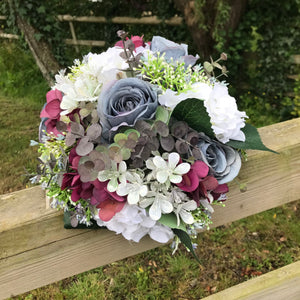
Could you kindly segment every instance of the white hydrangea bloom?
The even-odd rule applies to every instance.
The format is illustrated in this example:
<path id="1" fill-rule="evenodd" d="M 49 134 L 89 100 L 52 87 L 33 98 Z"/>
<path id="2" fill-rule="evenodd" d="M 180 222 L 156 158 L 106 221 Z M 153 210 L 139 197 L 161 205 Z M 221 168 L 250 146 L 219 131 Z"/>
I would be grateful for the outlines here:
<path id="1" fill-rule="evenodd" d="M 212 125 L 213 130 L 216 135 L 217 139 L 223 143 L 227 143 L 230 139 L 235 140 L 241 141 L 245 141 L 245 135 L 241 130 L 245 125 L 244 118 L 248 118 L 247 117 L 246 113 L 238 110 L 235 98 L 231 97 L 228 93 L 227 87 L 221 84 L 215 84 L 209 99 L 205 100 L 204 104 L 209 115 Z"/>
<path id="2" fill-rule="evenodd" d="M 211 86 L 205 83 L 199 82 L 192 84 L 190 91 L 189 89 L 188 91 L 178 94 L 177 93 L 177 92 L 170 90 L 172 89 L 168 89 L 161 95 L 159 95 L 158 100 L 160 104 L 170 108 L 173 110 L 176 106 L 176 105 L 185 100 L 190 98 L 194 98 L 198 99 L 205 100 L 209 99 L 210 94 L 212 90 Z"/>
<path id="3" fill-rule="evenodd" d="M 166 243 L 175 236 L 174 235 L 171 229 L 151 219 L 147 214 L 145 210 L 141 208 L 136 205 L 130 205 L 126 203 L 122 210 L 116 214 L 110 221 L 106 222 L 102 221 L 97 214 L 94 218 L 99 226 L 106 226 L 110 230 L 123 235 L 127 240 L 131 240 L 135 242 L 139 242 L 141 238 L 148 234 L 154 240 L 161 243 Z"/>

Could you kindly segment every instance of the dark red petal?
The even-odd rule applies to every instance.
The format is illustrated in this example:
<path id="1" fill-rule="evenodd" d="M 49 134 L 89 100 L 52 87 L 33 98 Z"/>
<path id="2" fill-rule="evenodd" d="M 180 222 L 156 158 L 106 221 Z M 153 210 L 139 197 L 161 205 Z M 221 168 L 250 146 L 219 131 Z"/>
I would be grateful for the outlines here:
<path id="1" fill-rule="evenodd" d="M 218 194 L 227 193 L 229 190 L 228 186 L 225 182 L 225 184 L 220 184 L 213 190 L 215 194 L 216 193 L 220 193 Z"/>
<path id="2" fill-rule="evenodd" d="M 207 176 L 202 182 L 203 185 L 205 189 L 211 191 L 217 188 L 219 184 L 218 183 L 217 179 L 212 176 Z"/>
<path id="3" fill-rule="evenodd" d="M 81 197 L 80 196 L 80 187 L 75 187 L 77 188 L 74 188 L 71 195 L 71 199 L 73 202 L 77 202 Z"/>

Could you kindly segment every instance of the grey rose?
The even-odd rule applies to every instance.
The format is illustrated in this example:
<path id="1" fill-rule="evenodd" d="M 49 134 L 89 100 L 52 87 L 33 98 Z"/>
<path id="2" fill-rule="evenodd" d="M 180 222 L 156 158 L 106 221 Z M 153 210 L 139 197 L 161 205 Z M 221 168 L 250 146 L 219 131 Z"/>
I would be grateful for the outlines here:
<path id="1" fill-rule="evenodd" d="M 112 131 L 116 131 L 121 126 L 133 126 L 138 119 L 150 119 L 154 117 L 158 105 L 157 92 L 153 90 L 150 84 L 137 78 L 125 78 L 114 82 L 111 86 L 104 88 L 99 97 L 98 105 L 97 109 L 103 129 L 103 137 L 107 138 L 111 135 Z"/>
<path id="2" fill-rule="evenodd" d="M 172 41 L 171 41 L 159 36 L 153 36 L 151 43 L 151 51 L 155 52 L 159 52 L 161 54 L 165 53 L 165 58 L 167 62 L 170 62 L 172 57 L 174 62 L 184 62 L 186 66 L 190 65 L 193 66 L 196 62 L 199 57 L 198 55 L 194 56 L 190 55 L 188 55 L 188 46 L 185 44 L 178 44 Z"/>
<path id="3" fill-rule="evenodd" d="M 238 152 L 232 148 L 209 138 L 204 133 L 200 133 L 199 138 L 199 142 L 197 146 L 201 153 L 201 157 L 205 163 L 209 166 L 212 173 L 217 180 L 218 180 L 219 184 L 227 183 L 233 180 L 238 174 L 241 167 L 241 160 L 240 156 Z"/>

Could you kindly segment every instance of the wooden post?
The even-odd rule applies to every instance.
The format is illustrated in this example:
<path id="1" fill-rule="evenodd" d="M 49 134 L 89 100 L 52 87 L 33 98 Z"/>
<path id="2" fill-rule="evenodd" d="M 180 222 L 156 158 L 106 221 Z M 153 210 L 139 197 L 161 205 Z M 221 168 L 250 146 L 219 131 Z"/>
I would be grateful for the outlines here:
<path id="1" fill-rule="evenodd" d="M 78 45 L 77 42 L 77 40 L 74 28 L 73 23 L 72 21 L 69 21 L 70 30 L 71 32 L 72 38 L 74 42 L 75 48 L 76 53 L 79 53 L 79 49 L 77 45 Z"/>

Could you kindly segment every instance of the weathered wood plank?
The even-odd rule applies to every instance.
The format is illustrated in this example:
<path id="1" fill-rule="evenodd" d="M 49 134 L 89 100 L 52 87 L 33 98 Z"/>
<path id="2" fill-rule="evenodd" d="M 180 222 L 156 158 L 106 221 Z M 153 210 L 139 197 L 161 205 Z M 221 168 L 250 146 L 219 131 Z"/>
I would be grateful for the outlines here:
<path id="1" fill-rule="evenodd" d="M 182 24 L 183 20 L 183 18 L 178 16 L 175 16 L 167 20 L 162 20 L 160 19 L 156 16 L 152 16 L 137 18 L 129 17 L 123 16 L 125 17 L 114 17 L 108 20 L 107 18 L 99 16 L 79 16 L 63 15 L 59 15 L 58 18 L 61 21 L 70 21 L 85 22 L 102 23 L 106 23 L 110 22 L 118 24 L 141 24 L 156 25 L 164 22 L 165 23 L 169 25 L 173 25 L 174 26 Z"/>
<path id="2" fill-rule="evenodd" d="M 50 209 L 45 209 L 44 193 L 37 187 L 6 195 L 0 196 L 0 299 L 14 294 L 18 294 L 88 270 L 144 251 L 158 246 L 159 244 L 146 237 L 138 244 L 132 243 L 104 229 L 98 230 L 64 230 L 61 213 Z M 262 128 L 259 130 L 266 145 L 281 154 L 276 155 L 268 152 L 249 151 L 249 160 L 244 163 L 238 178 L 239 183 L 247 183 L 247 192 L 240 193 L 238 183 L 232 183 L 225 208 L 217 207 L 213 216 L 214 226 L 223 224 L 293 201 L 300 199 L 300 118 Z"/>
<path id="3" fill-rule="evenodd" d="M 77 45 L 94 46 L 103 47 L 107 44 L 106 43 L 105 41 L 95 40 L 76 40 L 76 41 L 72 39 L 64 39 L 65 43 L 69 45 Z"/>
<path id="4" fill-rule="evenodd" d="M 284 299 L 293 300 L 300 300 L 300 261 L 298 261 L 289 265 L 263 275 L 252 279 L 205 298 L 202 300 L 222 300 L 226 299 L 235 300 L 258 300 L 280 300 Z"/>

